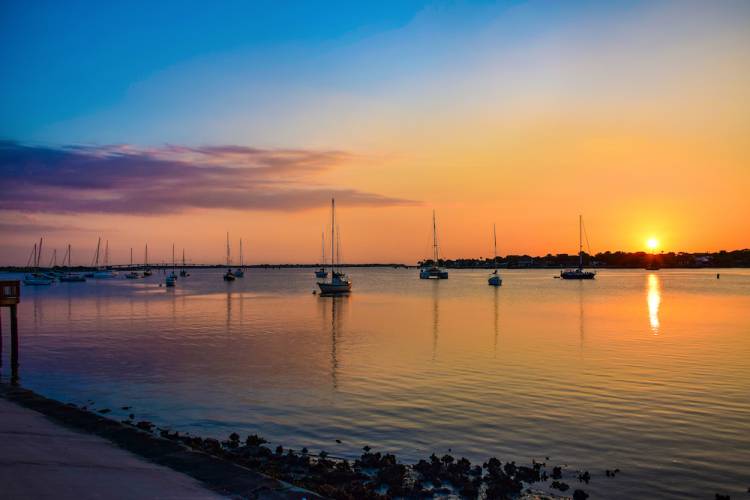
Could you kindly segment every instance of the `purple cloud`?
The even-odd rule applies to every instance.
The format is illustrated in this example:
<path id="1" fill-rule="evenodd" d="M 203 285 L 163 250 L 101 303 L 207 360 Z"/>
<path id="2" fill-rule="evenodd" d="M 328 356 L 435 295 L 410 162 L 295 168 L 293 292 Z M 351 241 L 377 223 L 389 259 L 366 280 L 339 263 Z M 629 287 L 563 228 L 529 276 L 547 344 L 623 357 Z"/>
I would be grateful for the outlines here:
<path id="1" fill-rule="evenodd" d="M 268 210 L 294 211 L 323 206 L 332 193 L 344 204 L 363 206 L 411 205 L 417 202 L 351 189 L 339 189 L 322 185 L 315 181 L 317 175 L 354 159 L 352 154 L 340 151 L 320 151 L 296 149 L 263 149 L 238 146 L 213 146 L 201 147 L 169 146 L 147 149 L 125 145 L 96 147 L 88 146 L 53 147 L 25 145 L 12 141 L 0 141 L 0 173 L 1 185 L 0 209 L 19 212 L 153 214 L 177 212 L 193 208 Z"/>

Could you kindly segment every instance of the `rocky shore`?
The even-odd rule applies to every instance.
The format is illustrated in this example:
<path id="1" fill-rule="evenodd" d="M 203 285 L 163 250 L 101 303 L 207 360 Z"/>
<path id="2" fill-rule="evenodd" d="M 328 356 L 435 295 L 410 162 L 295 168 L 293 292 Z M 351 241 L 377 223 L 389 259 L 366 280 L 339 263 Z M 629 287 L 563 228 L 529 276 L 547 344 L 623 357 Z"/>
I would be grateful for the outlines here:
<path id="1" fill-rule="evenodd" d="M 357 460 L 329 456 L 324 450 L 314 453 L 304 448 L 297 450 L 268 446 L 266 440 L 256 435 L 242 437 L 233 432 L 224 441 L 175 432 L 135 418 L 134 413 L 121 422 L 102 416 L 109 413 L 107 407 L 95 410 L 51 400 L 27 390 L 0 384 L 0 396 L 44 414 L 65 425 L 105 437 L 121 447 L 155 462 L 188 474 L 203 482 L 216 491 L 241 498 L 279 497 L 288 498 L 324 497 L 338 499 L 437 498 L 496 499 L 539 499 L 568 498 L 583 500 L 589 497 L 584 488 L 592 478 L 588 471 L 576 471 L 544 462 L 525 464 L 505 462 L 493 457 L 481 464 L 472 464 L 468 459 L 447 454 L 439 457 L 434 454 L 413 464 L 403 464 L 392 454 L 377 452 L 366 446 Z M 603 477 L 611 477 L 620 472 L 616 469 L 601 472 Z"/>

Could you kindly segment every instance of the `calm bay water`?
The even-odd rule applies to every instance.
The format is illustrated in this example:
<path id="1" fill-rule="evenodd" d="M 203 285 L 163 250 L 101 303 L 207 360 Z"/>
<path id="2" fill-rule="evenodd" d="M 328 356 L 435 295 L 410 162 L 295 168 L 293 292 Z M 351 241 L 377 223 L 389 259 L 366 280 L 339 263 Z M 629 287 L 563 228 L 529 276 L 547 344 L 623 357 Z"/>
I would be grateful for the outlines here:
<path id="1" fill-rule="evenodd" d="M 448 281 L 422 281 L 415 270 L 351 269 L 354 291 L 350 297 L 324 298 L 313 294 L 313 270 L 249 270 L 235 283 L 223 283 L 220 270 L 196 270 L 173 290 L 160 287 L 161 275 L 138 281 L 120 280 L 59 283 L 49 287 L 23 287 L 19 316 L 21 335 L 21 384 L 61 401 L 111 408 L 116 418 L 130 414 L 173 429 L 224 438 L 231 432 L 262 434 L 274 444 L 325 451 L 338 456 L 357 456 L 366 444 L 409 461 L 450 450 L 480 463 L 490 456 L 522 462 L 546 459 L 593 473 L 586 491 L 608 498 L 712 498 L 717 491 L 744 497 L 750 484 L 750 270 L 717 270 L 601 271 L 593 282 L 570 282 L 552 279 L 553 270 L 505 270 L 501 289 L 488 287 L 484 271 L 452 271 Z M 623 470 L 615 479 L 603 477 L 605 468 Z M 3 377 L 9 376 L 6 344 Z M 8 315 L 3 312 L 3 330 L 7 333 Z"/>

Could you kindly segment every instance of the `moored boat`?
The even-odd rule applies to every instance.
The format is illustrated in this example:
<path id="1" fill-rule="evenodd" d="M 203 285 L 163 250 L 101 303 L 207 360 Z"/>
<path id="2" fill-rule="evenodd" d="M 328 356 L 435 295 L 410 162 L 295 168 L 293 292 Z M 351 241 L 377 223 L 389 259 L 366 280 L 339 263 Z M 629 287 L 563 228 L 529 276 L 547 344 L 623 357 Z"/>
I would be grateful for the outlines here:
<path id="1" fill-rule="evenodd" d="M 104 266 L 100 268 L 94 272 L 92 277 L 96 279 L 111 279 L 116 277 L 117 273 L 109 268 L 109 254 L 108 239 L 105 244 Z M 96 263 L 98 266 L 99 254 L 99 243 L 97 247 L 96 259 Z"/>
<path id="2" fill-rule="evenodd" d="M 71 264 L 72 256 L 71 246 L 69 243 L 66 254 L 63 258 L 62 266 L 67 270 L 61 274 L 58 278 L 60 282 L 85 282 L 86 280 L 85 276 L 80 273 L 74 273 L 69 270 L 72 268 L 72 262 Z M 66 264 L 66 257 L 67 259 L 67 267 Z"/>
<path id="3" fill-rule="evenodd" d="M 235 281 L 236 278 L 234 274 L 231 269 L 231 257 L 229 237 L 229 233 L 227 231 L 226 250 L 226 258 L 227 268 L 226 272 L 223 276 L 223 280 L 228 282 Z"/>
<path id="4" fill-rule="evenodd" d="M 336 270 L 336 256 L 337 254 L 335 244 L 336 243 L 335 232 L 336 228 L 335 223 L 335 199 L 331 199 L 331 218 L 332 222 L 331 227 L 331 281 L 319 281 L 317 284 L 322 295 L 338 295 L 350 293 L 352 288 L 352 282 L 344 273 Z"/>
<path id="5" fill-rule="evenodd" d="M 39 273 L 27 273 L 24 277 L 23 281 L 25 285 L 33 286 L 46 285 L 51 285 L 54 280 L 50 278 Z"/>
<path id="6" fill-rule="evenodd" d="M 168 287 L 175 287 L 177 279 L 177 275 L 175 272 L 175 268 L 174 247 L 174 243 L 172 246 L 172 271 L 166 276 L 165 281 L 165 285 Z"/>
<path id="7" fill-rule="evenodd" d="M 582 216 L 579 214 L 579 266 L 575 269 L 567 269 L 560 272 L 560 276 L 562 279 L 575 280 L 587 280 L 594 279 L 596 275 L 596 271 L 587 271 L 583 269 L 583 254 L 582 245 L 583 229 Z"/>
<path id="8" fill-rule="evenodd" d="M 185 277 L 189 276 L 185 268 L 186 264 L 185 255 L 185 251 L 183 248 L 182 259 L 182 267 L 179 273 L 180 277 Z"/>
<path id="9" fill-rule="evenodd" d="M 239 258 L 240 262 L 239 266 L 233 273 L 235 277 L 240 278 L 244 277 L 244 265 L 243 258 L 242 239 L 240 239 L 239 242 L 239 252 L 240 256 Z"/>
<path id="10" fill-rule="evenodd" d="M 138 273 L 132 270 L 126 274 L 125 277 L 127 279 L 139 279 L 140 277 Z M 133 265 L 133 251 L 131 246 L 130 253 L 130 268 L 132 269 Z"/>
<path id="11" fill-rule="evenodd" d="M 448 279 L 448 271 L 439 267 L 439 250 L 436 225 L 436 219 L 435 212 L 433 209 L 433 256 L 431 265 L 420 268 L 419 279 Z"/>
<path id="12" fill-rule="evenodd" d="M 497 266 L 497 260 L 496 237 L 496 228 L 494 223 L 493 225 L 493 239 L 494 257 L 493 262 L 494 266 L 494 270 L 488 279 L 488 284 L 491 286 L 502 286 L 502 279 L 499 274 Z"/>
<path id="13" fill-rule="evenodd" d="M 143 278 L 148 277 L 152 275 L 152 272 L 149 267 L 148 260 L 148 245 L 146 244 L 145 246 L 144 263 Z"/>
<path id="14" fill-rule="evenodd" d="M 41 251 L 43 243 L 43 239 L 41 237 L 38 245 L 35 243 L 31 254 L 27 263 L 27 267 L 33 266 L 36 271 L 25 274 L 23 281 L 25 285 L 33 286 L 46 285 L 51 285 L 54 280 L 53 278 L 44 274 L 39 271 L 39 265 L 41 258 Z"/>

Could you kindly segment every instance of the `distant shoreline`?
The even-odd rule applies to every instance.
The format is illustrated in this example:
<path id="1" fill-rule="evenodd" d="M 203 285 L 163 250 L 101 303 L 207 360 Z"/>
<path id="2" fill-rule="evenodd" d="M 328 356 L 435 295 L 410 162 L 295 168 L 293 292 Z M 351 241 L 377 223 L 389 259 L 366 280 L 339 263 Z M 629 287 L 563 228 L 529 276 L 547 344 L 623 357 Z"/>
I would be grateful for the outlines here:
<path id="1" fill-rule="evenodd" d="M 582 260 L 583 267 L 599 269 L 644 269 L 655 270 L 661 268 L 670 269 L 731 268 L 750 268 L 750 249 L 713 252 L 678 252 L 658 253 L 609 251 L 592 254 L 582 253 L 580 257 L 576 254 L 548 254 L 544 256 L 514 255 L 493 258 L 473 258 L 439 259 L 439 266 L 451 269 L 492 269 L 496 267 L 511 269 L 549 269 L 576 268 Z M 170 264 L 162 262 L 151 264 L 142 263 L 130 265 L 126 264 L 107 266 L 108 269 L 121 270 L 166 269 L 174 267 L 189 269 L 222 269 L 227 267 L 253 269 L 283 269 L 328 267 L 328 263 L 295 263 L 238 265 L 214 264 Z M 97 266 L 78 266 L 67 268 L 62 266 L 35 268 L 28 266 L 0 266 L 0 272 L 64 271 L 83 272 L 96 270 Z M 424 260 L 412 265 L 401 263 L 347 263 L 336 265 L 342 268 L 384 268 L 411 269 L 433 264 L 433 260 Z"/>

